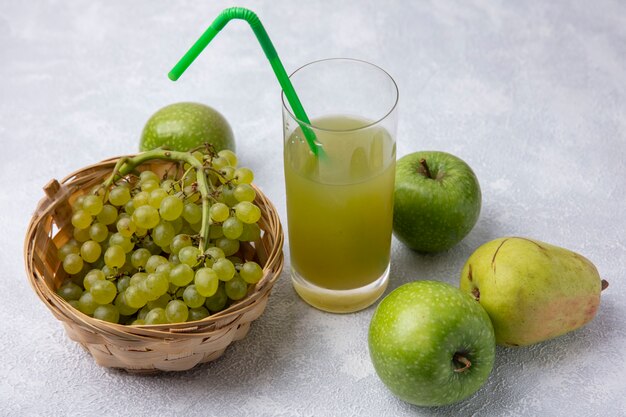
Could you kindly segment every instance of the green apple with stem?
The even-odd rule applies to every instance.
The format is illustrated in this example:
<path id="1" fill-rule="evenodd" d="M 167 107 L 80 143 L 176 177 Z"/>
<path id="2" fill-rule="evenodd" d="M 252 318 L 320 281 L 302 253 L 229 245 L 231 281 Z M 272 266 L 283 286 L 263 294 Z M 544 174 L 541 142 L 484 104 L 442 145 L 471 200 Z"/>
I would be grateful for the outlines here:
<path id="1" fill-rule="evenodd" d="M 444 251 L 452 247 L 464 238 L 474 226 L 479 216 L 481 205 L 481 190 L 476 176 L 468 164 L 459 158 L 446 152 L 434 151 L 425 151 L 408 154 L 397 161 L 394 200 L 393 231 L 395 236 L 410 248 L 419 252 L 431 253 Z"/>
<path id="2" fill-rule="evenodd" d="M 181 102 L 168 105 L 160 109 L 151 116 L 144 127 L 140 141 L 140 151 L 145 151 L 155 149 L 159 147 L 166 147 L 171 150 L 183 152 L 207 143 L 212 145 L 217 153 L 225 148 L 235 152 L 235 142 L 232 130 L 226 119 L 216 110 L 204 104 L 189 102 Z"/>
<path id="3" fill-rule="evenodd" d="M 462 400 L 473 394 L 485 383 L 493 368 L 495 353 L 495 337 L 491 322 L 483 307 L 469 295 L 449 284 L 436 281 L 417 281 L 399 286 L 380 302 L 371 320 L 368 340 L 370 356 L 378 376 L 394 395 L 407 402 L 422 406 L 437 406 L 451 404 Z"/>

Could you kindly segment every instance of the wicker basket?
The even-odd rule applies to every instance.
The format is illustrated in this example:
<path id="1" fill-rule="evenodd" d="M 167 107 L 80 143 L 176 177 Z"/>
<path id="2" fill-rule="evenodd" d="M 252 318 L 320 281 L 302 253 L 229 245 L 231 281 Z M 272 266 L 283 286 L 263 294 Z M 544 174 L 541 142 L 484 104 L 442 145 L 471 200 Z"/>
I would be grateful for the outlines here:
<path id="1" fill-rule="evenodd" d="M 132 326 L 113 324 L 92 318 L 76 310 L 56 294 L 55 290 L 61 285 L 66 275 L 57 256 L 57 249 L 72 237 L 71 212 L 70 203 L 110 174 L 118 158 L 113 158 L 85 168 L 71 174 L 60 182 L 51 180 L 44 189 L 46 196 L 40 201 L 28 228 L 25 241 L 25 261 L 28 278 L 35 292 L 64 326 L 69 337 L 83 346 L 100 366 L 120 368 L 133 372 L 183 371 L 220 357 L 231 342 L 241 339 L 247 334 L 251 323 L 263 313 L 272 288 L 282 269 L 284 260 L 282 249 L 284 236 L 276 210 L 268 199 L 256 187 L 257 197 L 255 203 L 261 208 L 262 215 L 259 225 L 262 231 L 260 240 L 252 244 L 242 245 L 242 250 L 248 251 L 246 258 L 253 256 L 263 268 L 264 276 L 251 290 L 246 297 L 224 310 L 199 321 L 175 324 Z M 151 161 L 140 166 L 139 169 L 165 170 L 171 167 L 172 163 L 161 161 Z"/>

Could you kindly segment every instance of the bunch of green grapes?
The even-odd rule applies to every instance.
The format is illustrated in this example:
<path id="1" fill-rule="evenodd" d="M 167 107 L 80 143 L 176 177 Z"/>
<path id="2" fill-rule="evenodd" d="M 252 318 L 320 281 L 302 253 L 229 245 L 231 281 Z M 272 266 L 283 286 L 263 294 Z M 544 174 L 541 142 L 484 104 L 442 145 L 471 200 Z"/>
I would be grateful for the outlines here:
<path id="1" fill-rule="evenodd" d="M 80 311 L 95 318 L 115 323 L 132 324 L 161 324 L 200 320 L 245 297 L 249 286 L 258 282 L 263 276 L 262 268 L 254 261 L 242 259 L 239 243 L 256 241 L 262 233 L 257 223 L 262 213 L 254 201 L 257 194 L 251 184 L 254 175 L 250 169 L 237 166 L 237 157 L 231 150 L 225 150 L 215 153 L 209 148 L 206 153 L 197 151 L 190 154 L 201 163 L 210 185 L 208 210 L 204 216 L 197 171 L 187 164 L 179 164 L 185 174 L 178 176 L 160 176 L 149 170 L 120 177 L 110 185 L 96 187 L 91 193 L 77 198 L 72 208 L 73 238 L 58 250 L 58 257 L 69 277 L 56 292 Z M 202 243 L 201 230 L 204 222 L 208 227 L 208 242 Z"/>

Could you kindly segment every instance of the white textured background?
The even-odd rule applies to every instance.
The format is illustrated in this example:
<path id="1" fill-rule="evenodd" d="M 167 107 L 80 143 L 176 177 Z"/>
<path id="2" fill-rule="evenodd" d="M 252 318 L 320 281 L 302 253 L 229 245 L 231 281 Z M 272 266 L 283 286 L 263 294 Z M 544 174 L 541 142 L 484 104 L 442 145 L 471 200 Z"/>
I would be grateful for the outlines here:
<path id="1" fill-rule="evenodd" d="M 575 250 L 590 258 L 610 284 L 595 320 L 579 331 L 527 349 L 499 349 L 495 368 L 487 384 L 474 397 L 454 406 L 436 409 L 416 408 L 395 399 L 376 377 L 368 357 L 366 335 L 373 308 L 351 315 L 331 315 L 316 311 L 298 299 L 288 280 L 288 264 L 272 295 L 267 311 L 254 325 L 247 338 L 233 345 L 220 360 L 188 372 L 148 377 L 101 369 L 73 342 L 28 286 L 23 267 L 22 245 L 27 223 L 47 181 L 104 158 L 135 151 L 144 121 L 163 104 L 192 99 L 217 107 L 230 121 L 237 137 L 240 158 L 257 173 L 257 181 L 286 220 L 281 154 L 280 90 L 250 29 L 240 21 L 228 26 L 178 83 L 169 82 L 165 74 L 223 7 L 234 5 L 225 1 L 110 0 L 106 1 L 0 0 L 0 289 L 0 414 L 10 416 L 49 415 L 381 416 L 456 415 L 505 416 L 620 416 L 626 414 L 626 293 L 622 282 L 626 268 L 626 4 L 622 1 L 371 1 L 276 0 L 238 2 L 258 11 L 288 71 L 315 59 L 337 56 L 361 58 L 383 66 L 395 77 L 401 91 L 398 156 L 417 150 L 436 149 L 455 153 L 474 167 L 483 189 L 483 212 L 474 230 L 460 245 L 439 256 L 419 256 L 394 241 L 391 289 L 417 279 L 436 279 L 455 284 L 464 261 L 479 244 L 505 234 L 532 237 Z"/>

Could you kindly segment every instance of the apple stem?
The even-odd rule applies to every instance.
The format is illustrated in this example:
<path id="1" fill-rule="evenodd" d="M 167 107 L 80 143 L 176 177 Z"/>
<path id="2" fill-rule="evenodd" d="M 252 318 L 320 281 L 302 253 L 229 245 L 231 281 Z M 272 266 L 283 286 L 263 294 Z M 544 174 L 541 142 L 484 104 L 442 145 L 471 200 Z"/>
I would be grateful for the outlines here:
<path id="1" fill-rule="evenodd" d="M 426 158 L 421 158 L 419 162 L 423 172 L 422 172 L 426 177 L 431 179 L 433 178 L 431 174 L 430 170 L 425 159 Z"/>
<path id="2" fill-rule="evenodd" d="M 453 361 L 454 361 L 463 365 L 465 365 L 463 367 L 454 369 L 454 372 L 461 373 L 467 370 L 471 367 L 471 363 L 463 354 L 456 352 L 453 357 Z"/>

